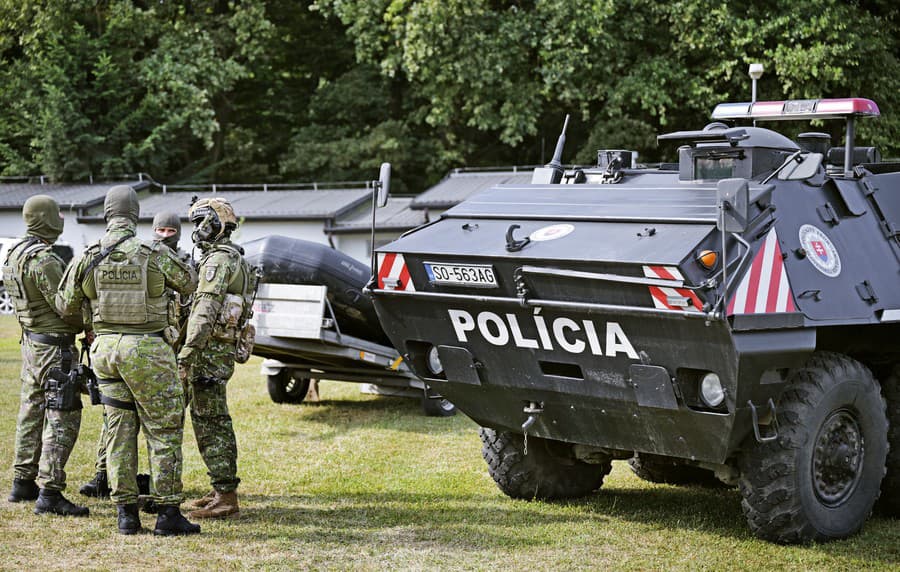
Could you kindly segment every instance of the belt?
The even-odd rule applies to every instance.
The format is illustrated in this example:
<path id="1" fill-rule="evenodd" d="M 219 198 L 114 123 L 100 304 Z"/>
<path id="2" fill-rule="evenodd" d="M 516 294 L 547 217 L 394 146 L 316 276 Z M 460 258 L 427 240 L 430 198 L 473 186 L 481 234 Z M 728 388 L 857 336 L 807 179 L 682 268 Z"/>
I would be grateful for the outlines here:
<path id="1" fill-rule="evenodd" d="M 110 332 L 98 333 L 97 336 L 110 335 L 133 336 L 140 336 L 157 337 L 165 340 L 162 330 L 158 332 L 146 333 L 128 333 Z"/>
<path id="2" fill-rule="evenodd" d="M 39 343 L 63 347 L 72 346 L 75 342 L 75 334 L 58 334 L 54 335 L 44 334 L 28 331 L 27 330 L 23 333 L 30 339 Z"/>

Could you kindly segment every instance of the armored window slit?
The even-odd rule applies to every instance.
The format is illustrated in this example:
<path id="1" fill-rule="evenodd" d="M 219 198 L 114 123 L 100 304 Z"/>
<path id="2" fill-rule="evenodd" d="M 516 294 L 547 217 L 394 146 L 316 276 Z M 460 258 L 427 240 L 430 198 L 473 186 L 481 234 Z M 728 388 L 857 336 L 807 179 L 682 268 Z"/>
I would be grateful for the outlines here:
<path id="1" fill-rule="evenodd" d="M 583 380 L 584 376 L 581 367 L 576 364 L 556 362 L 546 361 L 540 360 L 539 363 L 541 370 L 544 375 L 569 378 Z"/>

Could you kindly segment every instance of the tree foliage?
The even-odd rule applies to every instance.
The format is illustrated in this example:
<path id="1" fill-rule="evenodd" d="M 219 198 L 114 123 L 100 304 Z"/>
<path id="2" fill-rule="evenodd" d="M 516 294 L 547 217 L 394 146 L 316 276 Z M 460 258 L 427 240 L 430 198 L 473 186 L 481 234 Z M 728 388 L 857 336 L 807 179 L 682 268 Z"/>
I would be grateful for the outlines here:
<path id="1" fill-rule="evenodd" d="M 380 161 L 390 160 L 406 190 L 420 191 L 454 166 L 545 163 L 566 113 L 573 113 L 565 162 L 592 163 L 597 147 L 637 149 L 645 160 L 670 159 L 674 150 L 656 146 L 656 133 L 703 126 L 716 102 L 749 100 L 748 63 L 761 61 L 767 69 L 759 84 L 759 99 L 867 96 L 880 104 L 882 119 L 860 122 L 859 142 L 879 146 L 885 156 L 900 156 L 900 33 L 896 3 L 828 0 L 802 3 L 780 0 L 734 3 L 693 0 L 616 2 L 612 0 L 315 0 L 70 0 L 66 1 L 0 0 L 0 168 L 3 174 L 47 174 L 59 180 L 143 170 L 164 181 L 361 180 L 372 178 Z M 813 125 L 839 135 L 840 126 Z"/>

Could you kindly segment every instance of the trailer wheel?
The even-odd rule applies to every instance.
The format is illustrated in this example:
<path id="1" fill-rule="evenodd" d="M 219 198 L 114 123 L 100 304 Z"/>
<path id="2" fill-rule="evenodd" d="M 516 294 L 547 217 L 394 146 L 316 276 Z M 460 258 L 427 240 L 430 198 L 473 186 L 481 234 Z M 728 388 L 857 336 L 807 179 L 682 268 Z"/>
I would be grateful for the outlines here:
<path id="1" fill-rule="evenodd" d="M 423 394 L 421 402 L 423 410 L 425 415 L 431 417 L 447 417 L 455 415 L 457 411 L 456 407 L 453 403 L 446 399 L 437 395 L 430 390 L 426 389 Z"/>
<path id="2" fill-rule="evenodd" d="M 777 440 L 759 444 L 752 436 L 740 460 L 742 507 L 752 532 L 763 539 L 781 543 L 797 543 L 844 538 L 858 532 L 870 514 L 878 496 L 885 469 L 888 429 L 885 404 L 877 381 L 864 365 L 843 355 L 831 353 L 815 353 L 802 368 L 792 371 L 788 384 L 777 408 Z"/>
<path id="3" fill-rule="evenodd" d="M 721 487 L 725 486 L 710 470 L 686 464 L 676 459 L 663 456 L 647 454 L 638 454 L 627 461 L 633 473 L 641 479 L 653 483 L 688 486 Z"/>
<path id="4" fill-rule="evenodd" d="M 14 307 L 12 298 L 9 293 L 4 286 L 0 285 L 0 315 L 10 315 L 14 313 Z"/>
<path id="5" fill-rule="evenodd" d="M 267 376 L 267 387 L 271 400 L 276 403 L 281 403 L 298 404 L 303 402 L 307 394 L 310 383 L 310 378 L 294 378 L 292 372 L 288 369 L 281 369 L 278 374 Z"/>
<path id="6" fill-rule="evenodd" d="M 585 496 L 600 488 L 604 478 L 611 470 L 611 458 L 599 464 L 591 464 L 580 461 L 571 456 L 571 446 L 561 442 L 529 436 L 526 456 L 523 435 L 480 427 L 479 434 L 483 445 L 482 454 L 487 463 L 489 473 L 503 493 L 513 498 L 530 500 L 535 499 L 559 499 Z"/>
<path id="7" fill-rule="evenodd" d="M 877 507 L 879 513 L 896 518 L 900 516 L 900 363 L 894 369 L 882 387 L 883 392 L 887 405 L 889 428 L 888 438 L 889 448 L 886 465 L 886 474 L 881 487 L 881 495 Z"/>

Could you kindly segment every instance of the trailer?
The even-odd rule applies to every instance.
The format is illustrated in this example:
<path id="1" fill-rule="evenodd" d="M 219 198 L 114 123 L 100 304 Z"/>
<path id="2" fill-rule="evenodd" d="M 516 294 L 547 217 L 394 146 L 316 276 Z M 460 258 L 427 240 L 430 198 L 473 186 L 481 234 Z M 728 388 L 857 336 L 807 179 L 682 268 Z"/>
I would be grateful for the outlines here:
<path id="1" fill-rule="evenodd" d="M 423 410 L 427 416 L 451 416 L 457 411 L 454 405 L 432 390 L 410 370 L 403 358 L 395 348 L 341 332 L 325 286 L 267 283 L 259 286 L 252 319 L 257 331 L 253 353 L 264 358 L 261 368 L 270 397 L 276 403 L 303 403 L 311 384 L 323 379 L 373 385 L 378 394 L 415 396 L 421 399 Z"/>

